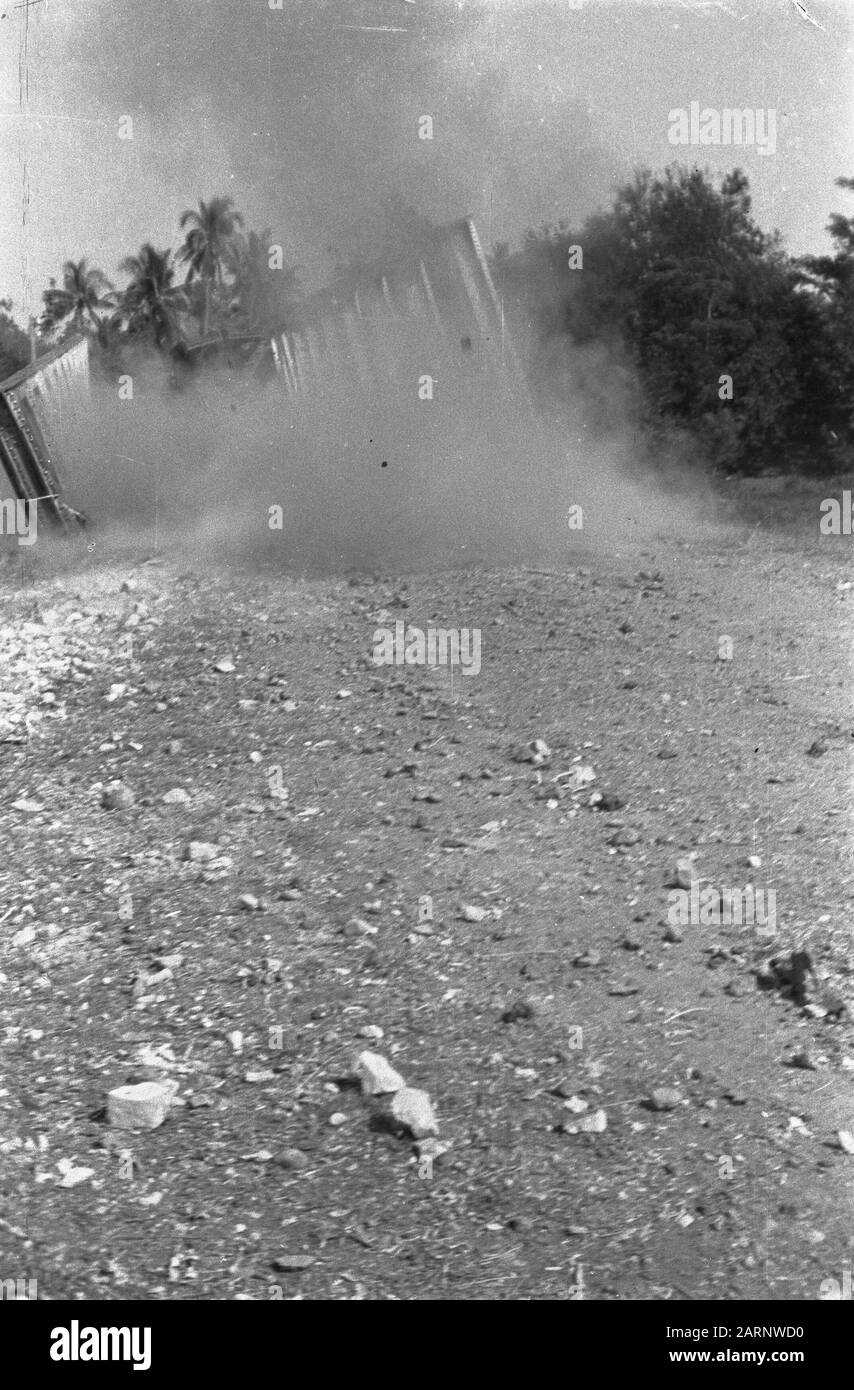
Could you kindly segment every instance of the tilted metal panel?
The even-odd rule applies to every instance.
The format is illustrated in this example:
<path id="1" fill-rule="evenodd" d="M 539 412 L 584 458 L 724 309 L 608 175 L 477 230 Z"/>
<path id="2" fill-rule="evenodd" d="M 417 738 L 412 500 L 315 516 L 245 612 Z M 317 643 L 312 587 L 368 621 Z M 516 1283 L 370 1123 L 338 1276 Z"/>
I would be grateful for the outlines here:
<path id="1" fill-rule="evenodd" d="M 63 495 L 61 470 L 63 457 L 68 455 L 85 421 L 89 403 L 89 375 L 88 340 L 79 337 L 41 357 L 0 384 L 0 460 L 17 498 L 38 500 L 42 512 L 55 524 L 65 529 L 69 521 L 80 519 Z"/>

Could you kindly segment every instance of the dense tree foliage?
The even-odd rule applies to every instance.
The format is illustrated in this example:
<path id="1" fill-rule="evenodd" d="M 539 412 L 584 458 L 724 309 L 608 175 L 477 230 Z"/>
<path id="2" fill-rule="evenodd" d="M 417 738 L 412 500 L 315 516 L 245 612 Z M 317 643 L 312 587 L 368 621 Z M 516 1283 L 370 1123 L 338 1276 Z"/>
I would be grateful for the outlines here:
<path id="1" fill-rule="evenodd" d="M 706 456 L 723 468 L 751 471 L 770 466 L 798 466 L 811 470 L 842 465 L 853 446 L 852 407 L 854 384 L 854 221 L 836 215 L 828 226 L 838 254 L 832 258 L 789 259 L 776 236 L 764 233 L 753 222 L 747 178 L 737 169 L 715 186 L 701 170 L 673 167 L 657 178 L 645 170 L 619 192 L 611 209 L 588 219 L 577 233 L 567 223 L 528 234 L 519 253 L 498 247 L 492 264 L 510 309 L 539 330 L 541 349 L 605 346 L 613 361 L 632 366 L 640 386 L 642 419 L 654 434 L 676 428 L 694 435 Z M 854 188 L 854 180 L 839 180 L 841 187 Z"/>
<path id="2" fill-rule="evenodd" d="M 27 335 L 15 322 L 11 315 L 12 303 L 8 300 L 0 300 L 0 382 L 18 371 L 30 361 L 30 343 Z"/>

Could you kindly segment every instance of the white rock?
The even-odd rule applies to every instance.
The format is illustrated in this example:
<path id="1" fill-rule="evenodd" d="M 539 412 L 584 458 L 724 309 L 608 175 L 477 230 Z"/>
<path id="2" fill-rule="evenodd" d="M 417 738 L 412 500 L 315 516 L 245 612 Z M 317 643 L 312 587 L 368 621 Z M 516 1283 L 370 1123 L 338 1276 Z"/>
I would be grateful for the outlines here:
<path id="1" fill-rule="evenodd" d="M 462 919 L 468 922 L 479 923 L 486 919 L 489 914 L 489 910 L 483 907 L 472 905 L 464 905 L 461 910 L 461 915 Z"/>
<path id="2" fill-rule="evenodd" d="M 393 1096 L 391 1111 L 394 1118 L 409 1129 L 416 1139 L 438 1134 L 438 1126 L 428 1093 L 419 1089 L 405 1086 Z"/>
<path id="3" fill-rule="evenodd" d="M 588 1102 L 577 1096 L 573 1095 L 564 1102 L 564 1107 L 575 1114 L 581 1114 L 589 1109 Z"/>
<path id="4" fill-rule="evenodd" d="M 845 1153 L 854 1155 L 854 1134 L 846 1130 L 838 1130 L 837 1135 L 840 1146 Z"/>
<path id="5" fill-rule="evenodd" d="M 185 849 L 185 859 L 194 862 L 207 862 L 215 860 L 220 854 L 220 846 L 209 842 L 191 841 Z"/>
<path id="6" fill-rule="evenodd" d="M 593 1133 L 601 1133 L 607 1128 L 607 1116 L 603 1108 L 593 1112 L 577 1116 L 572 1122 L 568 1122 L 563 1125 L 563 1132 L 569 1134 L 575 1134 L 584 1132 Z"/>
<path id="7" fill-rule="evenodd" d="M 79 1167 L 74 1167 L 70 1160 L 60 1160 L 57 1166 L 64 1175 L 58 1186 L 65 1188 L 71 1188 L 85 1181 L 94 1176 L 95 1170 L 91 1168 Z"/>
<path id="8" fill-rule="evenodd" d="M 219 673 L 228 674 L 232 673 L 236 670 L 234 663 L 230 657 L 225 657 L 215 663 L 213 669 Z"/>
<path id="9" fill-rule="evenodd" d="M 167 805 L 180 804 L 184 804 L 190 801 L 190 795 L 182 788 L 175 787 L 169 790 L 162 798 L 162 802 Z"/>
<path id="10" fill-rule="evenodd" d="M 591 765 L 580 765 L 571 769 L 565 781 L 565 787 L 574 793 L 582 790 L 596 780 L 595 771 Z"/>
<path id="11" fill-rule="evenodd" d="M 356 1060 L 355 1069 L 365 1093 L 372 1095 L 392 1094 L 405 1088 L 405 1081 L 383 1056 L 369 1051 L 363 1051 Z"/>
<path id="12" fill-rule="evenodd" d="M 240 1030 L 234 1030 L 227 1035 L 228 1041 L 235 1055 L 240 1055 L 243 1050 L 244 1037 Z"/>
<path id="13" fill-rule="evenodd" d="M 143 1082 L 138 1084 L 121 1086 L 107 1093 L 109 1123 L 114 1127 L 124 1129 L 153 1129 L 159 1127 L 168 1115 L 178 1083 Z"/>
<path id="14" fill-rule="evenodd" d="M 17 947 L 22 947 L 30 944 L 36 940 L 36 929 L 31 925 L 27 925 L 19 931 L 12 937 L 11 944 Z"/>
<path id="15" fill-rule="evenodd" d="M 368 1024 L 358 1030 L 358 1037 L 377 1041 L 382 1039 L 384 1035 L 384 1030 L 377 1025 L 372 1024 Z"/>

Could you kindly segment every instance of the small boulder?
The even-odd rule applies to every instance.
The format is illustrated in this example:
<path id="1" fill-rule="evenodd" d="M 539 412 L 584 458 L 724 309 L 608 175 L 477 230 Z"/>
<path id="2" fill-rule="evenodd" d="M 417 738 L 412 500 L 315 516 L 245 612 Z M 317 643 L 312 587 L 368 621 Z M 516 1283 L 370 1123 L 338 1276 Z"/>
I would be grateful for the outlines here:
<path id="1" fill-rule="evenodd" d="M 395 1120 L 409 1129 L 415 1139 L 419 1139 L 438 1134 L 438 1126 L 428 1093 L 419 1089 L 405 1086 L 395 1093 L 392 1101 L 391 1112 Z"/>
<path id="2" fill-rule="evenodd" d="M 405 1081 L 382 1055 L 368 1051 L 363 1051 L 356 1060 L 355 1070 L 365 1093 L 371 1095 L 393 1094 L 405 1089 Z"/>
<path id="3" fill-rule="evenodd" d="M 108 1118 L 111 1126 L 123 1129 L 155 1129 L 163 1123 L 169 1113 L 177 1087 L 177 1083 L 142 1082 L 138 1084 L 118 1087 L 108 1093 Z"/>
<path id="4" fill-rule="evenodd" d="M 680 1105 L 683 1099 L 682 1093 L 675 1088 L 662 1087 L 653 1090 L 648 1102 L 649 1108 L 661 1112 L 673 1110 Z"/>

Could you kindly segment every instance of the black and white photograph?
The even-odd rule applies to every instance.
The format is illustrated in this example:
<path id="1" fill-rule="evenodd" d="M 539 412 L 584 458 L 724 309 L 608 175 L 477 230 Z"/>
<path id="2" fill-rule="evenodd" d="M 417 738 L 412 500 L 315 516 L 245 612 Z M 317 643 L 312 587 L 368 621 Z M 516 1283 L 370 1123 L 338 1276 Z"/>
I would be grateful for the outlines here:
<path id="1" fill-rule="evenodd" d="M 833 0 L 3 0 L 0 35 L 0 1302 L 55 1305 L 26 1363 L 51 1375 L 106 1360 L 159 1374 L 155 1305 L 250 1302 L 577 1302 L 565 1345 L 620 1343 L 621 1309 L 600 1324 L 592 1304 L 644 1304 L 652 1315 L 638 1369 L 693 1361 L 810 1363 L 801 1303 L 854 1300 L 854 857 L 852 853 L 854 542 L 854 5 Z M 28 1310 L 4 1309 L 11 1335 Z"/>

